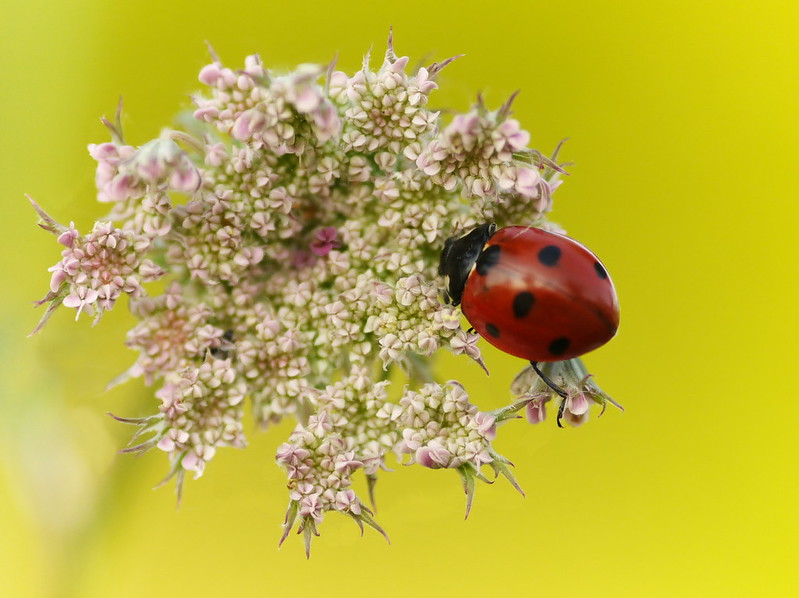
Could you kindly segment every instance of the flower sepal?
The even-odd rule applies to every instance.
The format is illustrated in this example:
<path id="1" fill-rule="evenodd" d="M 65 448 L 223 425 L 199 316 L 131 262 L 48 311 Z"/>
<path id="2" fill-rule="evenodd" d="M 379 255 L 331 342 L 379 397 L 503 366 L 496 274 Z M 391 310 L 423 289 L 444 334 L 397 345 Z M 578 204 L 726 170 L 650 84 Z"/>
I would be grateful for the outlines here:
<path id="1" fill-rule="evenodd" d="M 39 227 L 47 231 L 60 236 L 65 233 L 69 232 L 72 229 L 59 223 L 43 210 L 32 197 L 26 194 L 27 197 L 40 219 L 41 220 L 37 223 Z"/>
<path id="2" fill-rule="evenodd" d="M 609 403 L 624 411 L 623 407 L 597 385 L 579 357 L 564 361 L 543 363 L 539 365 L 541 371 L 566 393 L 559 409 L 558 421 L 563 417 L 571 426 L 580 426 L 588 420 L 591 404 L 597 404 L 602 406 L 600 417 L 605 411 Z M 527 407 L 527 418 L 530 423 L 539 423 L 545 420 L 545 404 L 556 395 L 534 371 L 533 367 L 529 366 L 518 374 L 511 386 L 513 392 L 521 395 L 517 401 L 511 405 L 494 412 L 498 422 L 510 418 L 523 407 Z"/>
<path id="3" fill-rule="evenodd" d="M 476 487 L 475 480 L 479 480 L 489 484 L 493 484 L 495 480 L 491 480 L 484 476 L 472 463 L 466 462 L 456 469 L 461 477 L 465 494 L 467 498 L 466 506 L 465 519 L 469 516 L 473 503 Z"/>
<path id="4" fill-rule="evenodd" d="M 489 453 L 493 459 L 489 464 L 495 472 L 495 480 L 501 475 L 505 477 L 518 492 L 524 497 L 527 496 L 516 480 L 510 469 L 514 465 L 511 461 L 495 452 L 493 448 L 489 448 Z"/>
<path id="5" fill-rule="evenodd" d="M 166 431 L 167 423 L 162 414 L 141 418 L 126 418 L 117 416 L 109 412 L 108 415 L 117 421 L 131 425 L 135 425 L 139 428 L 134 434 L 126 447 L 118 451 L 119 454 L 124 454 L 135 453 L 140 456 L 151 449 L 157 446 Z M 152 436 L 139 444 L 134 445 L 134 442 L 142 436 L 149 434 Z"/>
<path id="6" fill-rule="evenodd" d="M 361 505 L 361 512 L 357 514 L 351 511 L 347 511 L 346 515 L 350 516 L 358 525 L 361 531 L 361 535 L 363 536 L 364 530 L 364 523 L 379 532 L 386 540 L 390 545 L 391 543 L 386 531 L 373 519 L 373 512 L 363 505 Z"/>
<path id="7" fill-rule="evenodd" d="M 306 557 L 310 558 L 311 543 L 314 536 L 321 536 L 316 525 L 322 521 L 322 516 L 300 515 L 301 505 L 299 500 L 290 500 L 283 523 L 283 532 L 278 545 L 282 546 L 299 518 L 297 533 L 303 535 L 305 547 Z M 372 511 L 358 501 L 358 509 L 349 509 L 340 511 L 355 520 L 363 536 L 365 524 L 379 532 L 390 545 L 390 540 L 384 529 L 374 520 Z"/>
<path id="8" fill-rule="evenodd" d="M 45 312 L 32 332 L 30 332 L 28 336 L 32 336 L 42 329 L 50 318 L 61 305 L 64 299 L 68 295 L 67 289 L 63 289 L 58 293 L 54 293 L 51 291 L 41 300 L 36 302 L 37 306 L 50 302 Z"/>

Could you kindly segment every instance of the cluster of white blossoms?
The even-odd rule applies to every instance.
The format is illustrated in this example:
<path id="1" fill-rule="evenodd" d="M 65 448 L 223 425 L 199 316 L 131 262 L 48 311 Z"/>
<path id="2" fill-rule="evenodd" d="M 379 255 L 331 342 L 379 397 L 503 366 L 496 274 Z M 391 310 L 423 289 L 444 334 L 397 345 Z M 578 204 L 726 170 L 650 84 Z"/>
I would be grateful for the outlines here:
<path id="1" fill-rule="evenodd" d="M 493 415 L 477 411 L 477 407 L 469 402 L 469 397 L 462 385 L 453 380 L 445 386 L 435 383 L 428 383 L 417 391 L 409 390 L 404 394 L 394 415 L 400 423 L 401 435 L 400 452 L 412 454 L 412 462 L 418 462 L 430 468 L 458 468 L 468 464 L 479 470 L 481 466 L 492 462 L 489 443 L 496 436 L 496 420 Z"/>
<path id="2" fill-rule="evenodd" d="M 343 437 L 335 425 L 331 424 L 329 411 L 322 410 L 318 414 L 310 416 L 306 425 L 299 424 L 289 437 L 289 441 L 278 448 L 276 457 L 277 463 L 286 469 L 289 478 L 290 500 L 284 523 L 284 532 L 280 542 L 285 541 L 299 515 L 298 532 L 305 535 L 306 552 L 310 554 L 310 542 L 313 535 L 318 535 L 316 527 L 323 519 L 327 511 L 334 510 L 351 516 L 363 528 L 364 522 L 383 533 L 382 528 L 372 519 L 370 511 L 350 488 L 352 482 L 351 474 L 365 465 L 357 456 L 355 440 L 351 437 Z"/>
<path id="3" fill-rule="evenodd" d="M 62 252 L 62 259 L 48 270 L 52 272 L 49 292 L 40 303 L 50 302 L 47 313 L 40 324 L 39 328 L 60 304 L 77 310 L 77 317 L 84 312 L 99 318 L 104 311 L 110 310 L 123 293 L 135 299 L 144 295 L 143 283 L 158 279 L 165 274 L 164 270 L 144 256 L 150 248 L 151 240 L 130 230 L 116 228 L 112 223 L 103 221 L 96 222 L 91 232 L 84 237 L 75 228 L 73 223 L 66 227 L 55 222 L 33 203 L 42 218 L 42 227 L 58 235 L 58 242 L 67 247 Z"/>
<path id="4" fill-rule="evenodd" d="M 179 488 L 187 471 L 199 477 L 221 447 L 245 447 L 242 419 L 246 403 L 262 429 L 289 416 L 298 426 L 278 452 L 277 462 L 288 471 L 290 494 L 284 533 L 297 524 L 309 544 L 326 512 L 337 511 L 380 529 L 351 487 L 352 475 L 362 469 L 371 492 L 391 452 L 428 468 L 455 468 L 462 476 L 469 504 L 484 465 L 514 482 L 506 460 L 491 448 L 497 425 L 526 407 L 530 421 L 542 421 L 550 390 L 536 378 L 517 379 L 518 402 L 494 412 L 480 411 L 457 381 L 439 385 L 430 374 L 430 359 L 440 348 L 465 355 L 482 368 L 477 334 L 462 327 L 460 310 L 446 303 L 437 267 L 444 240 L 490 218 L 500 226 L 520 223 L 555 228 L 545 220 L 562 169 L 551 159 L 527 147 L 531 136 L 510 115 L 510 102 L 492 112 L 481 102 L 446 125 L 426 104 L 445 62 L 408 72 L 408 57 L 396 57 L 391 40 L 382 65 L 375 72 L 367 60 L 355 75 L 306 64 L 286 74 L 269 73 L 258 56 L 248 56 L 242 69 L 225 68 L 217 57 L 199 73 L 206 90 L 195 97 L 194 121 L 184 130 L 169 130 L 138 148 L 125 142 L 119 110 L 115 123 L 106 121 L 113 140 L 88 148 L 97 163 L 97 199 L 111 204 L 110 214 L 85 237 L 52 219 L 36 205 L 42 225 L 67 248 L 53 271 L 44 322 L 60 304 L 98 317 L 126 293 L 138 322 L 126 342 L 140 357 L 120 379 L 139 377 L 154 388 L 157 412 L 119 420 L 140 426 L 131 453 L 156 447 L 167 454 Z M 578 367 L 553 365 L 546 371 L 568 392 L 566 421 L 582 423 L 592 402 L 604 405 L 608 399 Z M 400 369 L 405 375 L 405 388 L 392 388 Z M 159 279 L 162 283 L 151 289 L 144 284 Z"/>

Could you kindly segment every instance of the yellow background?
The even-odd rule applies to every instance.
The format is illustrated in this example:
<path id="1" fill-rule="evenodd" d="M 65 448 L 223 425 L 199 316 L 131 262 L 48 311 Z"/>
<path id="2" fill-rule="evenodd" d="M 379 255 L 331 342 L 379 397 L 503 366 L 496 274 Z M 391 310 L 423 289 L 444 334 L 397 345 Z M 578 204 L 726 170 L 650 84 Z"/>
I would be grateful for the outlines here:
<path id="1" fill-rule="evenodd" d="M 797 235 L 797 74 L 799 11 L 796 1 L 444 2 L 145 2 L 15 0 L 0 7 L 2 246 L 0 336 L 0 596 L 433 596 L 797 596 L 797 314 L 799 298 Z M 329 61 L 338 50 L 339 65 L 352 73 L 370 44 L 379 58 L 390 23 L 394 25 L 397 51 L 413 60 L 467 54 L 443 72 L 432 105 L 466 110 L 479 90 L 493 107 L 520 88 L 514 111 L 541 150 L 549 151 L 561 137 L 571 137 L 563 155 L 577 164 L 556 198 L 555 219 L 603 257 L 616 282 L 623 309 L 619 337 L 586 359 L 601 385 L 627 407 L 576 430 L 514 422 L 501 430 L 495 446 L 514 461 L 524 500 L 506 483 L 479 486 L 471 518 L 463 522 L 464 499 L 456 473 L 404 467 L 382 477 L 378 487 L 379 519 L 391 535 L 392 545 L 336 515 L 327 517 L 308 563 L 296 536 L 276 550 L 286 498 L 284 472 L 272 463 L 275 447 L 288 435 L 288 423 L 263 436 L 250 429 L 250 448 L 220 452 L 201 481 L 188 481 L 182 508 L 176 512 L 171 488 L 150 490 L 166 470 L 166 459 L 156 451 L 140 459 L 113 455 L 133 431 L 103 414 L 141 415 L 154 410 L 153 399 L 138 381 L 103 394 L 104 384 L 136 358 L 121 343 L 132 319 L 121 305 L 94 329 L 60 312 L 41 335 L 26 340 L 39 315 L 29 303 L 44 294 L 59 246 L 39 229 L 22 193 L 29 192 L 56 218 L 87 230 L 105 208 L 94 202 L 93 165 L 85 145 L 107 139 L 97 117 L 112 114 L 119 94 L 125 97 L 128 139 L 139 145 L 157 134 L 198 85 L 196 72 L 208 61 L 204 39 L 234 68 L 256 50 L 270 67 Z M 440 374 L 462 379 L 483 410 L 503 405 L 519 361 L 486 349 L 491 379 L 463 359 L 443 358 Z"/>

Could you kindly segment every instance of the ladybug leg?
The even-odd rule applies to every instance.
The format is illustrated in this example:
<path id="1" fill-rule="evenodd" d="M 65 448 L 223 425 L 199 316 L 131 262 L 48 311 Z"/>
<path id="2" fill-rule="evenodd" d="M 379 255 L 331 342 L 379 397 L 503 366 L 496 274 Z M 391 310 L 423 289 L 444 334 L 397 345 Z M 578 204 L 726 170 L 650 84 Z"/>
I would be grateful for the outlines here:
<path id="1" fill-rule="evenodd" d="M 558 427 L 563 428 L 563 426 L 561 422 L 565 408 L 566 400 L 568 396 L 566 392 L 558 386 L 538 368 L 538 362 L 530 361 L 530 363 L 536 373 L 542 380 L 542 381 L 560 396 L 561 400 L 558 411 L 557 422 Z"/>
<path id="2" fill-rule="evenodd" d="M 470 327 L 467 332 L 470 333 L 475 333 L 476 331 L 474 327 Z"/>
<path id="3" fill-rule="evenodd" d="M 564 397 L 561 401 L 559 406 L 557 418 L 557 423 L 558 427 L 562 428 L 564 427 L 561 422 L 565 408 L 566 402 L 566 398 Z"/>

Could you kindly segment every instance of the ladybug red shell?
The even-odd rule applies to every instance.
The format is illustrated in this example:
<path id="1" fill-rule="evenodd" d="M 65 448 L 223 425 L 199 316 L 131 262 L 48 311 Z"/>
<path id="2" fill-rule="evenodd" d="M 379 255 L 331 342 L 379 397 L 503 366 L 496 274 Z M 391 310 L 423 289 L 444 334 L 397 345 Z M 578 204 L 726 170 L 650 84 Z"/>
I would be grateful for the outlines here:
<path id="1" fill-rule="evenodd" d="M 615 335 L 619 325 L 619 307 L 615 288 L 605 268 L 597 257 L 583 245 L 566 236 L 531 227 L 513 226 L 497 230 L 494 224 L 489 223 L 478 227 L 463 237 L 447 239 L 438 271 L 448 278 L 448 297 L 456 305 L 461 304 L 462 311 L 474 329 L 490 343 L 505 352 L 532 362 L 546 362 L 566 360 L 591 351 L 606 343 Z"/>

